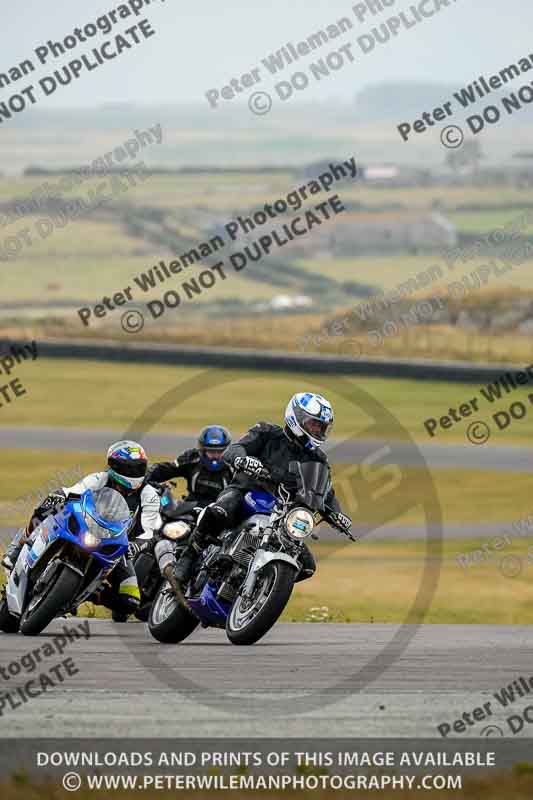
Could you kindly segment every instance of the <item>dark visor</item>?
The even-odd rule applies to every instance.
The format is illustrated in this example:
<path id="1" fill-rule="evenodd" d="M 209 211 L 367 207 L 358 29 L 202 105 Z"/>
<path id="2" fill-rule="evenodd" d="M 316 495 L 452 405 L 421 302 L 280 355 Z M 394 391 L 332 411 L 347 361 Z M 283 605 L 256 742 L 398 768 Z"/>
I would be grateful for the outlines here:
<path id="1" fill-rule="evenodd" d="M 147 462 L 142 460 L 127 462 L 118 462 L 112 459 L 110 463 L 111 468 L 117 472 L 120 476 L 135 478 L 143 477 L 146 475 L 147 467 Z"/>

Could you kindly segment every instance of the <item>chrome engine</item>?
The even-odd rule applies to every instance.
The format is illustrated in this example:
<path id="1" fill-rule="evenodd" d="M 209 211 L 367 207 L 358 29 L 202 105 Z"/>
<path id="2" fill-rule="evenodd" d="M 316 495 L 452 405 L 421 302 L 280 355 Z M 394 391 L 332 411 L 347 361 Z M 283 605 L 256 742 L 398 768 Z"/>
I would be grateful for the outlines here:
<path id="1" fill-rule="evenodd" d="M 243 575 L 243 567 L 246 572 L 251 562 L 260 543 L 265 520 L 264 515 L 253 515 L 242 527 L 241 531 L 226 552 L 233 560 L 235 564 L 228 576 L 221 586 L 217 594 L 217 598 L 231 602 L 234 598 L 238 588 L 237 579 Z"/>

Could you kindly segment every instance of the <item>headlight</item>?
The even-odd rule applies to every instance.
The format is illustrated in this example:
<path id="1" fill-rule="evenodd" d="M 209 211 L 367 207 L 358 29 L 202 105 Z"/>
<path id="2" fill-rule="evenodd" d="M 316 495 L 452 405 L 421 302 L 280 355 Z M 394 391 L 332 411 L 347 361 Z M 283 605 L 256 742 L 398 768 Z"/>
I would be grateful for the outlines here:
<path id="1" fill-rule="evenodd" d="M 85 532 L 83 539 L 85 546 L 90 547 L 96 547 L 99 543 L 99 539 L 93 534 L 89 532 L 87 532 L 86 534 Z"/>
<path id="2" fill-rule="evenodd" d="M 180 539 L 187 535 L 191 531 L 191 526 L 187 523 L 183 521 L 176 521 L 168 524 L 164 526 L 162 533 L 165 537 L 171 540 L 175 540 Z"/>
<path id="3" fill-rule="evenodd" d="M 311 534 L 314 528 L 314 518 L 311 512 L 304 508 L 296 508 L 289 513 L 285 520 L 285 526 L 288 534 L 295 540 L 303 540 Z"/>

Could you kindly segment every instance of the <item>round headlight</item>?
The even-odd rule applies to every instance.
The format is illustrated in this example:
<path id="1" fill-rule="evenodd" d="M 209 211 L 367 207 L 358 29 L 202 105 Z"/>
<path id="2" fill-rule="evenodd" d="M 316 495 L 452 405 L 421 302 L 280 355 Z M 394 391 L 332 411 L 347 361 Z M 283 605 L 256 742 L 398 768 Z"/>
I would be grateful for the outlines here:
<path id="1" fill-rule="evenodd" d="M 294 540 L 302 540 L 309 536 L 312 532 L 314 527 L 314 518 L 312 513 L 308 510 L 304 508 L 296 508 L 290 512 L 286 518 L 285 523 L 287 532 Z"/>
<path id="2" fill-rule="evenodd" d="M 86 534 L 85 532 L 83 539 L 85 546 L 90 547 L 96 547 L 99 543 L 99 541 L 97 537 L 93 534 L 89 532 L 87 532 Z"/>
<path id="3" fill-rule="evenodd" d="M 171 540 L 177 540 L 182 538 L 188 534 L 191 530 L 191 526 L 187 523 L 183 521 L 178 521 L 166 524 L 162 532 L 165 537 Z"/>

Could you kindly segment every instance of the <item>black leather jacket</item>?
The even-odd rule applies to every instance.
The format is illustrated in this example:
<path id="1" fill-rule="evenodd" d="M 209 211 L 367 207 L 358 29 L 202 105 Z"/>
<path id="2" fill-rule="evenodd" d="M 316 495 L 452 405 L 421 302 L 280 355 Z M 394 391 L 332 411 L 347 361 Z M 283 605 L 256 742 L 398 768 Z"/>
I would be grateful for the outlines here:
<path id="1" fill-rule="evenodd" d="M 238 457 L 251 456 L 259 459 L 272 476 L 273 481 L 259 483 L 273 493 L 277 491 L 278 484 L 282 483 L 289 488 L 295 485 L 295 477 L 289 473 L 289 465 L 291 461 L 328 463 L 325 453 L 321 449 L 308 450 L 288 438 L 281 427 L 267 422 L 259 422 L 254 426 L 237 442 L 231 445 L 225 452 L 224 459 L 229 465 L 233 465 L 234 459 Z M 247 490 L 258 486 L 258 481 L 237 471 L 231 485 Z M 332 486 L 325 503 L 334 511 L 341 511 Z"/>
<path id="2" fill-rule="evenodd" d="M 187 485 L 187 494 L 183 497 L 183 501 L 193 501 L 199 506 L 205 506 L 215 501 L 220 493 L 231 482 L 232 470 L 228 464 L 218 471 L 209 470 L 202 462 L 194 461 L 179 465 L 175 462 L 161 462 L 154 465 L 150 468 L 147 478 L 150 482 L 160 483 L 177 478 L 185 478 Z"/>

